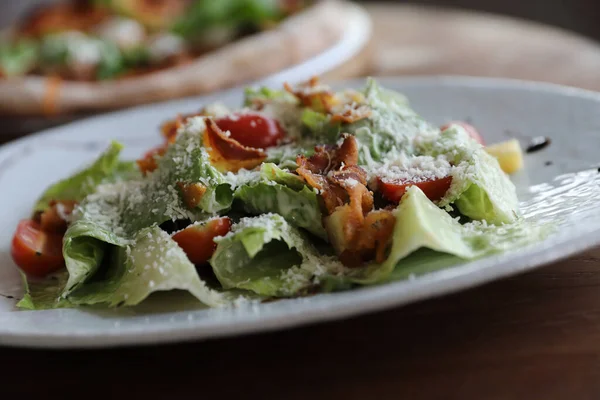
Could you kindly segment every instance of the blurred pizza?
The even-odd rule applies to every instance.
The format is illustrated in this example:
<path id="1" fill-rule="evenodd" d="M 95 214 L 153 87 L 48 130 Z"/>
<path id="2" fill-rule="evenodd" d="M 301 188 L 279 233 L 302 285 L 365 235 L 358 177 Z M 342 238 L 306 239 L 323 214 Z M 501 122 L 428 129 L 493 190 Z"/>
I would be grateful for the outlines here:
<path id="1" fill-rule="evenodd" d="M 350 5 L 344 1 L 272 0 L 73 0 L 58 2 L 35 8 L 6 32 L 0 42 L 0 113 L 7 115 L 45 115 L 117 108 L 207 92 L 266 76 L 310 58 L 330 47 L 338 41 L 348 27 L 343 17 Z"/>

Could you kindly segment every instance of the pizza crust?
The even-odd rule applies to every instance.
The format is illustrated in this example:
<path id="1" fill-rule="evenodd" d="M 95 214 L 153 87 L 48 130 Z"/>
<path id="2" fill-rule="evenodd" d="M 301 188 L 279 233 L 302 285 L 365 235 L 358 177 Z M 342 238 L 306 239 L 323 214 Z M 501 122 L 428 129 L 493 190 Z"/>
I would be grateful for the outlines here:
<path id="1" fill-rule="evenodd" d="M 32 76 L 10 80 L 0 80 L 0 113 L 7 115 L 30 115 L 75 113 L 115 109 L 170 99 L 201 94 L 225 88 L 264 77 L 306 60 L 322 52 L 339 41 L 347 28 L 348 20 L 345 16 L 353 5 L 344 0 L 325 0 L 289 18 L 274 29 L 241 39 L 200 57 L 188 64 L 163 70 L 150 74 L 116 81 L 98 82 L 83 82 L 62 81 L 58 87 L 54 87 L 56 94 L 49 100 L 55 83 L 51 78 Z"/>

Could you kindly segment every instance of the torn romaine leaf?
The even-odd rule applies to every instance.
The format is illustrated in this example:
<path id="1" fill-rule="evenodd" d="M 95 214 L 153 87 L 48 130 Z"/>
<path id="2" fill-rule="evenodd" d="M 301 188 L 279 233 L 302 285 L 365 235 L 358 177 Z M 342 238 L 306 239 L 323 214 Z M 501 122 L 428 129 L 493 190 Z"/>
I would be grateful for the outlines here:
<path id="1" fill-rule="evenodd" d="M 286 102 L 294 105 L 298 103 L 297 99 L 290 93 L 284 90 L 278 90 L 262 86 L 264 87 L 249 87 L 244 90 L 244 105 L 248 107 L 258 104 L 264 104 L 274 102 Z"/>
<path id="2" fill-rule="evenodd" d="M 158 291 L 181 290 L 189 292 L 204 304 L 211 306 L 221 306 L 229 303 L 234 300 L 233 296 L 221 293 L 208 287 L 205 282 L 200 279 L 193 264 L 189 261 L 182 249 L 173 241 L 169 235 L 157 227 L 141 230 L 131 244 L 121 247 L 112 247 L 111 252 L 111 260 L 109 268 L 103 280 L 87 283 L 74 292 L 67 296 L 68 301 L 74 304 L 85 305 L 105 303 L 110 306 L 139 304 L 152 293 Z"/>
<path id="3" fill-rule="evenodd" d="M 21 272 L 24 283 L 25 295 L 17 304 L 18 308 L 29 310 L 40 310 L 67 307 L 72 306 L 62 295 L 68 279 L 68 272 L 64 270 L 44 279 L 34 279 L 30 280 Z"/>
<path id="4" fill-rule="evenodd" d="M 489 254 L 529 244 L 539 240 L 550 232 L 546 229 L 522 220 L 517 221 L 511 225 L 497 226 L 477 221 L 462 225 L 445 211 L 430 201 L 418 187 L 412 186 L 407 191 L 400 204 L 395 211 L 396 221 L 392 237 L 389 256 L 383 264 L 375 264 L 355 272 L 355 281 L 364 284 L 379 282 L 387 280 L 394 269 L 403 269 L 403 260 L 411 254 L 420 249 L 425 248 L 441 253 L 452 255 L 464 260 L 474 259 Z"/>
<path id="5" fill-rule="evenodd" d="M 292 226 L 281 216 L 274 214 L 264 214 L 258 217 L 246 217 L 233 227 L 232 232 L 218 242 L 217 249 L 210 262 L 215 274 L 225 289 L 235 288 L 249 290 L 262 296 L 275 297 L 283 297 L 296 295 L 316 284 L 321 276 L 334 275 L 344 269 L 340 262 L 318 253 L 316 249 L 301 232 Z"/>
<path id="6" fill-rule="evenodd" d="M 282 169 L 276 165 L 272 163 L 262 163 L 260 170 L 260 175 L 262 179 L 268 182 L 274 182 L 286 186 L 290 188 L 298 191 L 303 189 L 306 185 L 304 181 L 299 176 L 288 171 Z"/>
<path id="7" fill-rule="evenodd" d="M 496 159 L 487 153 L 481 145 L 471 138 L 463 128 L 454 124 L 451 128 L 444 130 L 441 134 L 427 137 L 419 142 L 420 152 L 435 157 L 442 156 L 455 166 L 451 169 L 452 184 L 448 192 L 439 204 L 443 206 L 454 203 L 462 214 L 475 220 L 482 220 L 494 224 L 510 223 L 518 218 L 519 212 L 515 186 L 501 169 Z"/>
<path id="8" fill-rule="evenodd" d="M 413 139 L 420 134 L 434 129 L 408 106 L 403 97 L 381 88 L 374 79 L 369 79 L 364 93 L 367 105 L 371 111 L 371 116 L 351 124 L 347 124 L 342 127 L 342 131 L 355 135 L 360 145 L 359 153 L 360 157 L 359 164 L 369 166 L 394 157 L 401 153 L 410 154 L 414 153 Z"/>
<path id="9" fill-rule="evenodd" d="M 317 195 L 313 189 L 305 186 L 300 190 L 296 190 L 284 185 L 264 182 L 260 182 L 255 184 L 244 186 L 236 190 L 234 197 L 240 201 L 245 212 L 255 215 L 272 212 L 282 216 L 291 223 L 298 227 L 303 228 L 315 235 L 324 239 L 327 237 L 321 221 L 321 213 Z"/>
<path id="10" fill-rule="evenodd" d="M 119 155 L 123 146 L 116 142 L 112 142 L 109 148 L 90 166 L 70 177 L 60 181 L 49 187 L 43 194 L 37 202 L 33 211 L 43 211 L 48 208 L 51 201 L 58 201 L 62 200 L 71 201 L 81 201 L 88 195 L 94 192 L 99 184 L 122 179 L 127 179 L 135 175 L 135 167 L 133 163 L 123 163 L 119 161 Z"/>

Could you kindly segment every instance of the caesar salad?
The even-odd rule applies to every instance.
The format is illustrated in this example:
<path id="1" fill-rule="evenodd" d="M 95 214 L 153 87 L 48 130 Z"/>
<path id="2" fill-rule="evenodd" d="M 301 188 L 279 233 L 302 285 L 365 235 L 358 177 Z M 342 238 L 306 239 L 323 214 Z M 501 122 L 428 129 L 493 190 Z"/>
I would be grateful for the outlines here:
<path id="1" fill-rule="evenodd" d="M 50 186 L 39 198 L 29 219 L 21 220 L 12 241 L 12 255 L 25 280 L 28 292 L 18 305 L 25 310 L 96 305 L 111 307 L 138 305 L 154 292 L 184 290 L 208 306 L 224 306 L 245 300 L 262 301 L 346 290 L 413 277 L 430 271 L 431 260 L 470 260 L 523 246 L 543 238 L 545 229 L 525 220 L 520 214 L 515 187 L 508 176 L 523 167 L 522 151 L 516 139 L 488 146 L 474 127 L 461 121 L 435 127 L 416 113 L 403 95 L 382 87 L 373 79 L 367 79 L 363 90 L 334 90 L 315 78 L 294 87 L 286 84 L 283 89 L 247 88 L 241 108 L 231 109 L 220 103 L 206 105 L 196 113 L 178 116 L 161 127 L 164 143 L 133 162 L 120 158 L 121 144 L 115 142 L 88 167 Z"/>

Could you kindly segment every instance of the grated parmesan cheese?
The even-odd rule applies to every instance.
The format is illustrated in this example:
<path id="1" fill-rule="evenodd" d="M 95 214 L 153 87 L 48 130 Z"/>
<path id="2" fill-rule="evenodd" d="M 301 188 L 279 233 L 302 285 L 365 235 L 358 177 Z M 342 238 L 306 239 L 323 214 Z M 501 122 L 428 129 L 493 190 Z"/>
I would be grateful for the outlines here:
<path id="1" fill-rule="evenodd" d="M 184 124 L 180 127 L 177 133 L 179 135 L 186 134 L 184 133 L 195 135 L 202 135 L 206 129 L 205 117 L 201 116 L 194 116 L 196 117 L 191 117 L 186 120 Z"/>
<path id="2" fill-rule="evenodd" d="M 439 179 L 446 177 L 451 173 L 451 166 L 445 157 L 441 156 L 435 158 L 430 156 L 415 156 L 411 157 L 401 154 L 398 158 L 391 162 L 386 163 L 370 171 L 371 179 L 376 177 L 388 182 L 410 182 L 415 183 Z"/>

